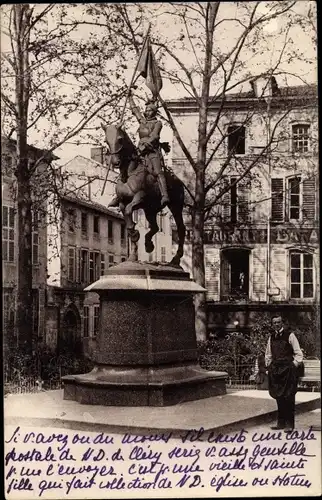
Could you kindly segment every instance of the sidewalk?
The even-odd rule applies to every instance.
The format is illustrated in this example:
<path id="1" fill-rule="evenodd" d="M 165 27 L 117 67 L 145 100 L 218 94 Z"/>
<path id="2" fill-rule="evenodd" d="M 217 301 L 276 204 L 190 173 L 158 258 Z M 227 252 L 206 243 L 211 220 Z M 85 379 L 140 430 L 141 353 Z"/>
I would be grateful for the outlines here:
<path id="1" fill-rule="evenodd" d="M 166 407 L 115 407 L 82 405 L 73 401 L 63 401 L 63 390 L 57 390 L 30 394 L 12 395 L 6 396 L 4 401 L 4 417 L 6 422 L 11 425 L 18 425 L 69 428 L 75 430 L 94 431 L 107 431 L 116 433 L 127 432 L 142 434 L 149 432 L 157 433 L 171 431 L 175 434 L 191 429 L 198 429 L 202 427 L 206 430 L 212 430 L 229 432 L 234 430 L 272 421 L 276 418 L 276 403 L 269 395 L 267 391 L 248 390 L 235 392 L 224 395 Z M 301 413 L 319 408 L 321 401 L 319 392 L 298 392 L 296 396 L 296 412 Z"/>

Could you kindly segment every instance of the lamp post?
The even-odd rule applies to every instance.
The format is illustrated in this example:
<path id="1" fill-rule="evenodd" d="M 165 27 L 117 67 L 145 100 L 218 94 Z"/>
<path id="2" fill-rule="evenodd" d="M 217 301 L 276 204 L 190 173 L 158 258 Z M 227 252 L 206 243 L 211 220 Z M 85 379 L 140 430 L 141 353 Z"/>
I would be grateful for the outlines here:
<path id="1" fill-rule="evenodd" d="M 234 363 L 234 373 L 236 379 L 237 373 L 237 357 L 238 351 L 237 347 L 238 337 L 238 331 L 239 321 L 237 320 L 236 319 L 233 323 L 236 331 L 234 333 L 233 351 Z"/>
<path id="2" fill-rule="evenodd" d="M 270 95 L 264 98 L 267 105 L 267 141 L 268 163 L 268 171 L 269 193 L 269 199 L 271 203 L 272 192 L 271 191 L 271 102 L 272 96 Z M 268 210 L 267 225 L 267 264 L 266 269 L 267 267 L 266 287 L 267 303 L 270 303 L 270 296 L 269 292 L 270 288 L 270 267 L 271 269 L 270 262 L 270 237 L 271 209 L 270 206 Z"/>

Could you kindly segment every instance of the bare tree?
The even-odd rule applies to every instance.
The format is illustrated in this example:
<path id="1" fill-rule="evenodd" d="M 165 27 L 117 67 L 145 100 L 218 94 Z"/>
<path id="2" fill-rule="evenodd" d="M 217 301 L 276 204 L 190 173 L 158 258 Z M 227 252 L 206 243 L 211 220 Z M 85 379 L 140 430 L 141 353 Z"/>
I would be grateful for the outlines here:
<path id="1" fill-rule="evenodd" d="M 33 224 L 32 211 L 43 209 L 48 197 L 48 192 L 56 189 L 56 173 L 51 164 L 54 157 L 53 152 L 87 128 L 92 120 L 104 109 L 112 108 L 123 95 L 119 85 L 115 93 L 107 70 L 100 63 L 100 58 L 112 59 L 114 49 L 103 39 L 99 42 L 85 43 L 75 35 L 76 27 L 62 27 L 62 21 L 66 16 L 66 7 L 55 4 L 41 5 L 18 4 L 2 7 L 2 34 L 3 38 L 2 67 L 2 136 L 15 139 L 16 149 L 15 183 L 14 190 L 17 204 L 18 240 L 16 314 L 16 331 L 21 348 L 28 354 L 32 349 L 32 232 Z M 92 73 L 93 66 L 101 68 L 100 79 L 104 78 L 104 93 L 92 79 L 90 84 L 87 76 Z M 27 141 L 30 137 L 36 140 L 38 148 L 30 148 Z"/>
<path id="2" fill-rule="evenodd" d="M 307 23 L 304 15 L 296 11 L 298 3 L 293 1 L 277 2 L 237 2 L 173 3 L 150 6 L 141 4 L 93 5 L 88 13 L 92 18 L 82 23 L 105 28 L 120 52 L 120 62 L 137 58 L 148 21 L 152 20 L 151 37 L 164 79 L 170 82 L 174 91 L 185 95 L 197 116 L 196 133 L 194 139 L 187 141 L 183 129 L 175 116 L 175 104 L 159 96 L 164 112 L 163 116 L 171 128 L 181 154 L 186 165 L 186 186 L 189 197 L 188 204 L 192 219 L 192 260 L 193 276 L 198 284 L 205 286 L 204 243 L 205 220 L 211 217 L 215 208 L 232 186 L 222 182 L 234 163 L 236 185 L 254 174 L 255 167 L 268 157 L 280 139 L 277 135 L 280 125 L 292 108 L 288 105 L 282 113 L 277 116 L 270 129 L 270 135 L 259 153 L 241 160 L 233 147 L 222 161 L 217 161 L 230 133 L 222 124 L 224 118 L 231 116 L 229 109 L 229 97 L 231 92 L 235 92 L 235 100 L 244 96 L 243 87 L 262 76 L 272 77 L 277 75 L 287 83 L 287 78 L 297 76 L 297 82 L 305 83 L 303 75 L 292 75 L 292 63 L 306 60 L 306 55 L 293 40 L 295 27 L 304 24 L 309 31 L 308 23 L 315 17 L 311 14 Z M 259 91 L 257 105 L 252 104 L 239 122 L 240 127 L 247 126 L 258 111 L 265 114 L 267 106 L 266 96 L 270 95 L 269 87 L 265 86 Z M 199 339 L 206 339 L 206 294 L 196 295 L 196 331 Z M 142 97 L 144 93 L 139 89 L 136 95 Z M 279 46 L 273 45 L 276 37 L 279 41 Z"/>

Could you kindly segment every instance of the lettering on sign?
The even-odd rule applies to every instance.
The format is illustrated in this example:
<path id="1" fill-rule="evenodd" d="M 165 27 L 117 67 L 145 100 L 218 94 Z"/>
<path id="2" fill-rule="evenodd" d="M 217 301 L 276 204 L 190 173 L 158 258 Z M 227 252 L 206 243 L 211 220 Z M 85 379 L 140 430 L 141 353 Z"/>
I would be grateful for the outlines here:
<path id="1" fill-rule="evenodd" d="M 279 244 L 299 244 L 303 245 L 308 244 L 317 244 L 319 241 L 319 237 L 318 230 L 313 228 L 301 228 L 279 227 L 272 227 L 271 230 L 271 242 Z"/>
<path id="2" fill-rule="evenodd" d="M 246 228 L 242 228 L 234 227 L 235 228 L 215 229 L 205 229 L 204 238 L 204 244 L 211 243 L 238 244 L 246 244 L 267 243 L 267 229 Z"/>

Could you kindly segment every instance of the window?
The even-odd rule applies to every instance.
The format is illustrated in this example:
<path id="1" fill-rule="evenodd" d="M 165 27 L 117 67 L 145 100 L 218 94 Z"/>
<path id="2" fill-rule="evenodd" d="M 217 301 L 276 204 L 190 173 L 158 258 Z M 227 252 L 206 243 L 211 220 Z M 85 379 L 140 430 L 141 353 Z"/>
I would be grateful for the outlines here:
<path id="1" fill-rule="evenodd" d="M 125 246 L 126 244 L 126 228 L 124 224 L 121 224 L 121 246 Z"/>
<path id="2" fill-rule="evenodd" d="M 82 234 L 83 236 L 87 236 L 88 232 L 88 215 L 86 213 L 82 213 L 81 216 L 81 228 Z"/>
<path id="3" fill-rule="evenodd" d="M 101 254 L 100 267 L 100 274 L 102 277 L 105 273 L 105 255 L 103 254 Z"/>
<path id="4" fill-rule="evenodd" d="M 121 262 L 125 262 L 126 261 L 126 257 L 121 257 Z"/>
<path id="5" fill-rule="evenodd" d="M 89 337 L 90 328 L 89 327 L 89 306 L 84 306 L 83 312 L 84 318 L 84 337 Z"/>
<path id="6" fill-rule="evenodd" d="M 308 253 L 295 252 L 291 252 L 290 257 L 290 272 L 291 281 L 290 285 L 291 291 L 291 298 L 313 298 L 313 255 Z"/>
<path id="7" fill-rule="evenodd" d="M 81 250 L 81 270 L 80 268 L 81 273 L 80 280 L 82 283 L 86 283 L 88 280 L 88 251 L 86 250 Z"/>
<path id="8" fill-rule="evenodd" d="M 76 249 L 73 247 L 69 247 L 68 250 L 68 281 L 74 283 L 76 278 Z"/>
<path id="9" fill-rule="evenodd" d="M 109 267 L 112 267 L 114 264 L 114 255 L 109 255 L 108 261 Z"/>
<path id="10" fill-rule="evenodd" d="M 99 305 L 94 305 L 94 319 L 93 332 L 93 336 L 96 337 L 98 335 L 99 331 Z"/>
<path id="11" fill-rule="evenodd" d="M 310 126 L 307 124 L 296 124 L 292 126 L 292 148 L 293 152 L 300 153 L 305 153 L 309 151 L 309 136 Z"/>
<path id="12" fill-rule="evenodd" d="M 74 233 L 76 228 L 76 210 L 74 209 L 69 209 L 68 212 L 68 231 L 72 233 Z"/>
<path id="13" fill-rule="evenodd" d="M 161 262 L 166 262 L 166 248 L 167 247 L 163 246 L 161 248 Z"/>
<path id="14" fill-rule="evenodd" d="M 221 252 L 221 300 L 225 300 L 243 298 L 247 298 L 249 293 L 249 250 L 243 249 L 228 249 Z"/>
<path id="15" fill-rule="evenodd" d="M 14 225 L 15 211 L 13 207 L 2 206 L 2 211 L 2 260 L 9 262 L 14 262 Z"/>
<path id="16" fill-rule="evenodd" d="M 95 215 L 94 215 L 93 224 L 93 232 L 95 237 L 99 236 L 100 232 L 100 217 Z"/>
<path id="17" fill-rule="evenodd" d="M 302 217 L 300 217 L 301 195 L 301 177 L 296 177 L 289 179 L 288 185 L 289 197 L 289 219 L 298 220 Z"/>
<path id="18" fill-rule="evenodd" d="M 108 221 L 108 242 L 112 244 L 114 242 L 113 225 L 113 221 L 109 220 Z"/>
<path id="19" fill-rule="evenodd" d="M 234 125 L 228 127 L 228 154 L 245 154 L 245 127 L 243 126 Z"/>

